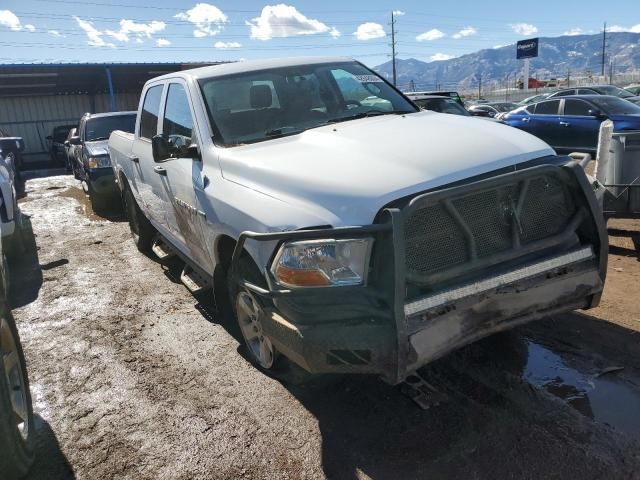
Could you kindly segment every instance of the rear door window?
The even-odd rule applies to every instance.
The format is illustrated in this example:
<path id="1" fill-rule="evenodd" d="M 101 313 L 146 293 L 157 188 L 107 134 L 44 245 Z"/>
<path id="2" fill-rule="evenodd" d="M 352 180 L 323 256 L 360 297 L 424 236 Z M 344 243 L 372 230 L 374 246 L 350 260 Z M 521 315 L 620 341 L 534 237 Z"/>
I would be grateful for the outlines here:
<path id="1" fill-rule="evenodd" d="M 536 103 L 535 114 L 550 115 L 557 115 L 558 111 L 560 100 L 547 100 L 549 101 L 544 101 L 537 104 Z"/>
<path id="2" fill-rule="evenodd" d="M 156 135 L 163 85 L 158 85 L 148 89 L 146 93 L 141 114 L 139 132 L 139 137 L 150 139 Z"/>
<path id="3" fill-rule="evenodd" d="M 566 99 L 565 102 L 564 111 L 564 115 L 579 116 L 589 116 L 589 111 L 592 107 L 588 103 L 581 100 L 575 99 Z"/>

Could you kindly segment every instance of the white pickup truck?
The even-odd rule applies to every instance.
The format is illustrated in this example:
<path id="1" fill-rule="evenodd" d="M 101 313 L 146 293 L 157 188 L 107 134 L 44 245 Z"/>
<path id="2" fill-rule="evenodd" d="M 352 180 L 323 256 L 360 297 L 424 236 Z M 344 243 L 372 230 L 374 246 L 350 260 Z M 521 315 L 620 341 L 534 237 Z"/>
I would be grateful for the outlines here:
<path id="1" fill-rule="evenodd" d="M 417 368 L 481 337 L 559 312 L 594 307 L 599 301 L 605 278 L 608 246 L 605 227 L 590 185 L 582 169 L 533 136 L 505 125 L 420 110 L 386 81 L 360 63 L 346 58 L 306 58 L 232 63 L 178 72 L 150 80 L 143 89 L 134 135 L 116 131 L 110 137 L 109 148 L 115 176 L 123 195 L 134 240 L 141 251 L 152 250 L 161 258 L 177 254 L 184 262 L 183 282 L 193 291 L 214 288 L 217 303 L 231 302 L 251 360 L 264 371 L 276 375 L 289 360 L 312 373 L 339 372 L 378 374 L 391 383 L 399 383 Z"/>

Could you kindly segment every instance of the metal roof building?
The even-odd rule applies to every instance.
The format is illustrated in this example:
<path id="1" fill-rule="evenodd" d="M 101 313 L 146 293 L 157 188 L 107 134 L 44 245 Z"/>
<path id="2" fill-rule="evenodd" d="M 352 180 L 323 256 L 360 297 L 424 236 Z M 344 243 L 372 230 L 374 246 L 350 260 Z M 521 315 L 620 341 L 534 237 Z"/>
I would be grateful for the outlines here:
<path id="1" fill-rule="evenodd" d="M 26 149 L 23 155 L 25 169 L 47 166 L 50 161 L 50 145 L 46 138 L 56 126 L 77 124 L 81 116 L 87 112 L 95 113 L 137 109 L 140 92 L 145 82 L 154 77 L 181 70 L 216 64 L 219 62 L 199 63 L 133 63 L 41 64 L 0 64 L 0 129 L 24 138 Z"/>

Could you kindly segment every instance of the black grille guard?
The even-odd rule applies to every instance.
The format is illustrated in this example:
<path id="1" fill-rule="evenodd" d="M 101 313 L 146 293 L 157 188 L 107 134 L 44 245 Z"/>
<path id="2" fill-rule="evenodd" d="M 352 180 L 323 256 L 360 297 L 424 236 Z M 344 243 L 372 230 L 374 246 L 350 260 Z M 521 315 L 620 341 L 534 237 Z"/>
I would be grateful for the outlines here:
<path id="1" fill-rule="evenodd" d="M 241 233 L 233 253 L 231 265 L 232 276 L 240 285 L 257 295 L 271 299 L 310 296 L 330 297 L 336 290 L 345 293 L 357 291 L 360 296 L 385 301 L 389 307 L 387 318 L 391 316 L 395 325 L 397 340 L 393 378 L 402 379 L 408 366 L 409 335 L 411 334 L 405 310 L 408 275 L 406 264 L 406 251 L 405 224 L 412 211 L 437 199 L 520 181 L 526 178 L 548 174 L 569 179 L 574 178 L 576 187 L 583 193 L 584 201 L 565 229 L 556 238 L 544 240 L 531 245 L 541 249 L 550 244 L 557 244 L 559 239 L 567 235 L 569 230 L 590 217 L 595 227 L 589 243 L 598 259 L 600 276 L 603 282 L 606 275 L 608 248 L 608 238 L 603 216 L 587 177 L 577 162 L 572 162 L 568 157 L 565 166 L 542 165 L 512 172 L 449 188 L 419 194 L 404 208 L 385 208 L 378 217 L 379 223 L 363 226 L 342 227 L 263 233 L 247 231 Z M 393 268 L 385 272 L 385 278 L 391 277 L 389 281 L 383 283 L 386 287 L 370 285 L 290 289 L 281 287 L 274 279 L 269 268 L 282 242 L 329 238 L 374 237 L 375 244 L 392 247 Z M 280 242 L 268 265 L 263 267 L 267 288 L 263 288 L 237 276 L 239 260 L 247 241 L 268 242 Z M 381 316 L 380 309 L 372 306 L 369 313 L 374 316 Z M 600 294 L 592 297 L 592 305 L 598 305 Z M 359 303 L 358 310 L 363 311 L 363 306 Z M 349 304 L 344 304 L 344 308 L 349 308 Z"/>

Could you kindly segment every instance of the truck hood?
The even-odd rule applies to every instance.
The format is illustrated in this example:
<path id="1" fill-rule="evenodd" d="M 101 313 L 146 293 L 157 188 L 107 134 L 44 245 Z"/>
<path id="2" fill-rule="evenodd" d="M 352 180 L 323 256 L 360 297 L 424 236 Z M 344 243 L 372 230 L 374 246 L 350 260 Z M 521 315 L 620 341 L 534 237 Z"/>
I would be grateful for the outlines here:
<path id="1" fill-rule="evenodd" d="M 108 140 L 98 140 L 100 141 L 87 142 L 86 141 L 84 145 L 86 149 L 89 156 L 94 157 L 108 155 Z"/>
<path id="2" fill-rule="evenodd" d="M 415 114 L 379 116 L 325 126 L 309 130 L 297 135 L 222 150 L 220 161 L 224 178 L 291 204 L 334 226 L 370 224 L 379 210 L 393 200 L 487 172 L 555 153 L 547 144 L 529 134 L 505 125 L 459 116 L 424 111 Z"/>

